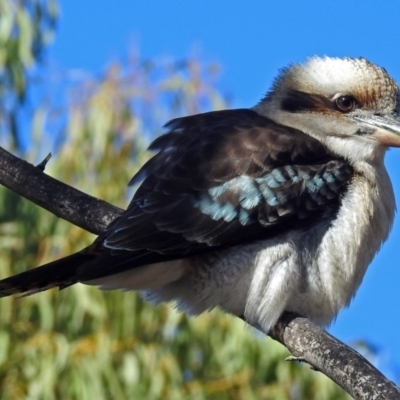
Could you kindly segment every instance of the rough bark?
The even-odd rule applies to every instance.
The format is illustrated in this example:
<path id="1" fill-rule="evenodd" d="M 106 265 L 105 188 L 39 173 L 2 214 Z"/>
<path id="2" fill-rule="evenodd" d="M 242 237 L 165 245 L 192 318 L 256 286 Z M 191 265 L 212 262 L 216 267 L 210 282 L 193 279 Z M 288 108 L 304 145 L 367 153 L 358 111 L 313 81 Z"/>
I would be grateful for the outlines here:
<path id="1" fill-rule="evenodd" d="M 297 360 L 307 362 L 314 369 L 323 373 L 338 384 L 355 399 L 375 400 L 400 399 L 400 390 L 384 376 L 367 360 L 357 352 L 305 318 L 291 313 L 284 313 L 270 332 L 269 336 L 283 344 L 294 356 L 291 360 Z"/>
<path id="2" fill-rule="evenodd" d="M 288 361 L 297 360 L 310 364 L 312 368 L 323 373 L 338 384 L 347 392 L 356 399 L 369 400 L 391 400 L 400 399 L 400 390 L 357 352 L 335 338 L 305 318 L 289 313 L 284 313 L 274 328 L 269 332 L 263 332 L 284 345 L 295 357 L 288 357 Z M 43 171 L 46 160 L 36 167 L 14 156 L 0 147 L 0 183 L 15 192 L 56 215 L 92 233 L 98 234 L 114 219 L 124 210 L 120 209 L 77 190 L 47 175 Z"/>
<path id="3" fill-rule="evenodd" d="M 123 210 L 103 201 L 86 194 L 51 177 L 43 173 L 45 162 L 41 163 L 36 167 L 13 155 L 0 147 L 0 183 L 14 192 L 24 197 L 57 216 L 68 221 L 77 226 L 92 233 L 98 234 L 108 226 L 108 224 L 120 214 Z"/>

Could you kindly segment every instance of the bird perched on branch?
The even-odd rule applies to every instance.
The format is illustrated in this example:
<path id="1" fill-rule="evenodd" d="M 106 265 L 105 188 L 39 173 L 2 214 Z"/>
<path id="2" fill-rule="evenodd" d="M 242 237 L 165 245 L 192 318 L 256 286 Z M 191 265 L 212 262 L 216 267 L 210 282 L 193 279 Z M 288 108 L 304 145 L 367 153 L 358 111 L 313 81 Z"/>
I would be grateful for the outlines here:
<path id="1" fill-rule="evenodd" d="M 398 86 L 385 70 L 364 59 L 316 57 L 301 65 L 292 65 L 281 71 L 270 92 L 254 108 L 217 111 L 175 119 L 166 124 L 167 133 L 154 141 L 149 148 L 157 154 L 147 162 L 131 182 L 141 183 L 128 208 L 88 248 L 62 259 L 0 281 L 0 296 L 18 293 L 33 293 L 55 287 L 63 288 L 78 282 L 108 289 L 140 290 L 145 298 L 154 302 L 175 301 L 178 308 L 195 315 L 218 306 L 268 331 L 284 311 L 295 312 L 325 326 L 350 302 L 361 282 L 369 264 L 389 233 L 394 218 L 395 202 L 391 184 L 383 162 L 387 147 L 400 147 L 400 127 Z"/>

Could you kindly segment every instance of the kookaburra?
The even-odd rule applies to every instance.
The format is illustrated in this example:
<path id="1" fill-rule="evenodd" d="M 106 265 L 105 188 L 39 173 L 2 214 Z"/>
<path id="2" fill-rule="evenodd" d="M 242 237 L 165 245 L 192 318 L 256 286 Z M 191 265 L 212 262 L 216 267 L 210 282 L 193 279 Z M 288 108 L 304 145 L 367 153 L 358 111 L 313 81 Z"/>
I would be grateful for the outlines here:
<path id="1" fill-rule="evenodd" d="M 270 92 L 254 108 L 217 111 L 174 119 L 166 125 L 167 133 L 152 142 L 150 149 L 157 152 L 140 170 L 131 183 L 140 184 L 128 208 L 88 248 L 67 257 L 0 281 L 0 295 L 5 296 L 17 293 L 32 293 L 54 287 L 64 288 L 78 282 L 106 289 L 130 289 L 140 291 L 146 299 L 156 302 L 174 301 L 179 309 L 195 314 L 218 307 L 268 331 L 284 311 L 291 311 L 302 315 L 321 325 L 327 325 L 353 298 L 373 257 L 388 236 L 394 218 L 395 202 L 391 183 L 384 165 L 384 157 L 387 147 L 400 147 L 400 126 L 398 86 L 385 70 L 362 58 L 314 58 L 301 65 L 292 65 L 281 71 Z"/>

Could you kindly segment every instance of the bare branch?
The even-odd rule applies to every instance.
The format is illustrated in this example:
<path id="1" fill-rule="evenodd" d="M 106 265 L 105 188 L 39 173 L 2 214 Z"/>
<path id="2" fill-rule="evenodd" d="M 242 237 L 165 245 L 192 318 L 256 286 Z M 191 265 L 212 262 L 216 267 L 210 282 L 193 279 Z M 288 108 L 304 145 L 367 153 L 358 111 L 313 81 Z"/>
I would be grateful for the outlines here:
<path id="1" fill-rule="evenodd" d="M 338 384 L 347 392 L 356 399 L 368 400 L 373 399 L 391 400 L 400 399 L 400 392 L 398 388 L 375 368 L 372 364 L 357 352 L 305 318 L 291 313 L 284 313 L 268 335 L 283 344 L 296 358 L 311 365 L 313 369 L 320 371 Z"/>
<path id="2" fill-rule="evenodd" d="M 27 162 L 16 157 L 0 147 L 0 183 L 15 192 L 54 214 L 87 231 L 98 234 L 104 230 L 123 210 L 120 209 L 106 202 L 88 195 L 61 182 L 45 174 L 43 171 L 42 163 L 35 167 Z"/>
<path id="3" fill-rule="evenodd" d="M 361 355 L 306 319 L 290 313 L 284 313 L 274 328 L 269 332 L 263 332 L 281 343 L 294 355 L 294 359 L 309 363 L 315 370 L 320 371 L 330 378 L 356 399 L 364 399 L 400 400 L 400 390 L 386 378 Z M 0 147 L 0 183 L 22 196 L 73 224 L 93 233 L 98 234 L 114 219 L 123 211 L 107 203 L 77 190 L 45 174 L 42 170 L 12 155 Z"/>

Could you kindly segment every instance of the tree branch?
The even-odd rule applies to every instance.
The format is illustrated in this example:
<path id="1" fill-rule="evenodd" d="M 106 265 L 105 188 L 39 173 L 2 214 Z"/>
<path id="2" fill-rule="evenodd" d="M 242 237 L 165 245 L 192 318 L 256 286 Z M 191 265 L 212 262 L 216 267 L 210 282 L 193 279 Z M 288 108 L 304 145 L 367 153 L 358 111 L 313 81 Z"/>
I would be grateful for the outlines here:
<path id="1" fill-rule="evenodd" d="M 375 368 L 370 362 L 357 352 L 305 318 L 292 313 L 284 313 L 268 335 L 282 344 L 300 361 L 304 361 L 311 365 L 315 370 L 320 371 L 330 378 L 356 399 L 368 400 L 373 399 L 400 399 L 400 392 L 398 388 Z"/>
<path id="2" fill-rule="evenodd" d="M 51 177 L 43 173 L 42 163 L 35 167 L 27 162 L 16 157 L 0 147 L 0 183 L 14 192 L 22 196 L 54 214 L 81 228 L 94 234 L 98 234 L 104 230 L 123 210 L 103 201 L 86 194 Z"/>
<path id="3" fill-rule="evenodd" d="M 269 332 L 263 332 L 284 345 L 295 357 L 289 359 L 303 361 L 311 365 L 314 369 L 323 373 L 334 381 L 356 399 L 369 400 L 373 399 L 400 400 L 400 393 L 399 389 L 358 353 L 329 334 L 305 318 L 289 313 L 284 313 L 274 328 Z M 90 196 L 46 175 L 41 167 L 36 167 L 14 156 L 0 147 L 0 183 L 13 191 L 71 223 L 93 233 L 98 234 L 123 211 L 103 201 Z"/>

